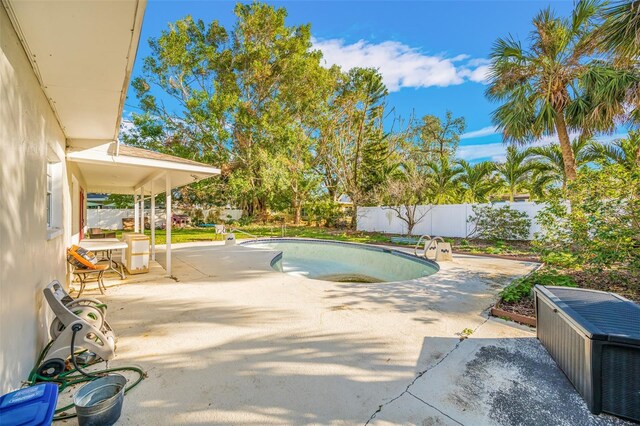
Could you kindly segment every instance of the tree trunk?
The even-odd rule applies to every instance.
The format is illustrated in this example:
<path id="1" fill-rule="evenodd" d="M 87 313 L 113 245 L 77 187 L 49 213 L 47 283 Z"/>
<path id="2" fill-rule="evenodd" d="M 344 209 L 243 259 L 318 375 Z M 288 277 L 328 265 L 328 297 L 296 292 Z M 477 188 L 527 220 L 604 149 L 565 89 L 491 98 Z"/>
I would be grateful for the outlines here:
<path id="1" fill-rule="evenodd" d="M 406 223 L 407 221 L 407 234 L 408 236 L 412 236 L 413 229 L 415 226 L 415 212 L 417 208 L 417 204 L 413 206 L 405 206 L 406 214 L 407 218 Z"/>
<path id="2" fill-rule="evenodd" d="M 567 127 L 564 117 L 564 112 L 561 110 L 557 112 L 555 121 L 557 134 L 559 139 L 564 165 L 564 170 L 567 182 L 574 181 L 577 175 L 575 160 L 571 145 L 571 142 L 568 134 Z"/>
<path id="3" fill-rule="evenodd" d="M 327 190 L 328 195 L 333 202 L 337 202 L 337 198 L 336 191 L 334 187 L 329 186 L 328 185 Z"/>
<path id="4" fill-rule="evenodd" d="M 409 237 L 412 236 L 413 232 L 413 228 L 415 227 L 415 224 L 411 218 L 407 223 L 407 234 Z"/>
<path id="5" fill-rule="evenodd" d="M 352 230 L 357 230 L 357 207 L 354 203 L 353 208 L 351 222 L 350 226 Z"/>
<path id="6" fill-rule="evenodd" d="M 296 225 L 300 225 L 301 219 L 301 217 L 302 203 L 295 199 L 294 204 L 294 224 Z"/>

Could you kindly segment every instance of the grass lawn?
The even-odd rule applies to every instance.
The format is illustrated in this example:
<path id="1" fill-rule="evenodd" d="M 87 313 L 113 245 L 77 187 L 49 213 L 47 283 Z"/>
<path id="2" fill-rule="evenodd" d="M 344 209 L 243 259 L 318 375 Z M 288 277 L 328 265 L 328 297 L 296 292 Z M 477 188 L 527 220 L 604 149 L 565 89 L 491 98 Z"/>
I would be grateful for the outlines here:
<path id="1" fill-rule="evenodd" d="M 366 233 L 307 226 L 292 226 L 286 228 L 284 236 L 289 237 L 326 239 L 364 243 L 389 243 L 392 235 L 377 233 Z M 178 243 L 200 241 L 219 241 L 223 239 L 222 235 L 216 234 L 214 228 L 172 228 L 172 243 Z M 282 237 L 282 229 L 278 226 L 251 226 L 232 228 L 237 229 L 258 237 Z M 156 230 L 156 244 L 165 244 L 166 240 L 166 230 Z M 250 239 L 252 237 L 241 232 L 235 232 L 236 239 Z M 150 230 L 145 230 L 145 235 L 150 235 Z M 118 231 L 118 237 L 121 237 L 122 231 Z"/>
<path id="2" fill-rule="evenodd" d="M 358 231 L 310 226 L 287 226 L 284 233 L 285 237 L 311 238 L 373 244 L 389 244 L 413 247 L 414 243 L 404 243 L 392 242 L 392 237 L 400 237 L 400 235 Z M 446 241 L 451 243 L 453 248 L 456 252 L 475 254 L 486 254 L 516 257 L 537 257 L 533 251 L 529 242 L 517 241 L 504 241 L 492 242 L 472 239 L 450 238 L 445 238 Z M 214 228 L 196 228 L 172 228 L 172 242 L 177 243 L 201 241 L 221 241 L 223 236 L 215 233 Z M 248 226 L 234 228 L 259 237 L 282 237 L 282 228 L 278 225 L 268 226 L 250 225 Z M 165 244 L 166 238 L 165 230 L 156 230 L 156 244 Z M 241 232 L 235 232 L 236 239 L 248 239 L 252 237 Z M 150 235 L 150 231 L 146 229 L 145 234 Z M 120 230 L 117 237 L 121 237 Z"/>

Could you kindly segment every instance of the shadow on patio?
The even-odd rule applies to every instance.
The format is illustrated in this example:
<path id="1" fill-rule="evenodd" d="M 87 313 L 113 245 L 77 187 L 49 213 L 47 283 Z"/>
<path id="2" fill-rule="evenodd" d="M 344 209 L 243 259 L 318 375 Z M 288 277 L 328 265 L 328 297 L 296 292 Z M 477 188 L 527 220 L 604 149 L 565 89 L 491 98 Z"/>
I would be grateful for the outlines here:
<path id="1" fill-rule="evenodd" d="M 148 372 L 149 378 L 128 395 L 124 417 L 132 424 L 139 424 L 142 419 L 149 423 L 178 424 L 253 424 L 276 423 L 298 424 L 343 421 L 363 424 L 386 392 L 391 393 L 416 373 L 411 363 L 398 364 L 388 349 L 388 341 L 304 326 L 305 319 L 292 310 L 227 305 L 218 301 L 189 302 L 181 300 L 172 301 L 153 298 L 113 296 L 108 308 L 117 310 L 111 325 L 119 332 L 119 353 L 114 365 L 133 363 L 140 365 Z"/>

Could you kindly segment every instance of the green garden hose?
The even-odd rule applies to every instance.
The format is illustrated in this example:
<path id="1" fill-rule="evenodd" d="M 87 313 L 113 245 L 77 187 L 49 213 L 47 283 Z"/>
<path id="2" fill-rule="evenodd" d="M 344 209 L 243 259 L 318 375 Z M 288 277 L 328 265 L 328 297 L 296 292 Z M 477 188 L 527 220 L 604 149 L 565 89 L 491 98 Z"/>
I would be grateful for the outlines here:
<path id="1" fill-rule="evenodd" d="M 32 386 L 40 382 L 51 382 L 57 384 L 60 392 L 71 386 L 82 383 L 89 382 L 103 375 L 114 372 L 131 371 L 138 374 L 138 378 L 125 388 L 125 394 L 136 386 L 146 377 L 146 373 L 142 369 L 132 366 L 119 367 L 100 370 L 95 371 L 91 371 L 91 376 L 83 375 L 79 368 L 73 368 L 60 374 L 55 377 L 44 377 L 36 373 L 37 369 L 53 342 L 52 340 L 45 347 L 39 356 L 36 364 L 30 373 L 26 386 Z M 72 409 L 75 405 L 72 403 L 54 410 L 56 414 L 53 419 L 55 421 L 73 418 L 77 416 L 75 413 L 66 415 L 65 411 Z M 88 367 L 97 363 L 97 362 L 87 364 Z"/>

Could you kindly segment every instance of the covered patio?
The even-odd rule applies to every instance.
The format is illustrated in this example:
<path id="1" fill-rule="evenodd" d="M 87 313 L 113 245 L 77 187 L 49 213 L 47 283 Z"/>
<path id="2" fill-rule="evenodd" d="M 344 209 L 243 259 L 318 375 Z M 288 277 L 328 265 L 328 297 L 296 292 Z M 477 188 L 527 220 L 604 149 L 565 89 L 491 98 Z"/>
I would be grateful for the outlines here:
<path id="1" fill-rule="evenodd" d="M 156 195 L 165 193 L 166 225 L 166 256 L 165 267 L 167 275 L 172 276 L 171 236 L 172 220 L 172 190 L 220 174 L 220 169 L 198 162 L 149 150 L 124 145 L 117 142 L 111 142 L 100 145 L 87 147 L 77 146 L 68 147 L 67 160 L 76 165 L 85 184 L 84 189 L 88 192 L 134 195 L 134 232 L 145 232 L 145 201 L 150 199 L 150 209 L 149 213 L 151 238 L 150 257 L 155 262 L 156 254 Z M 86 206 L 79 206 L 84 210 Z"/>

